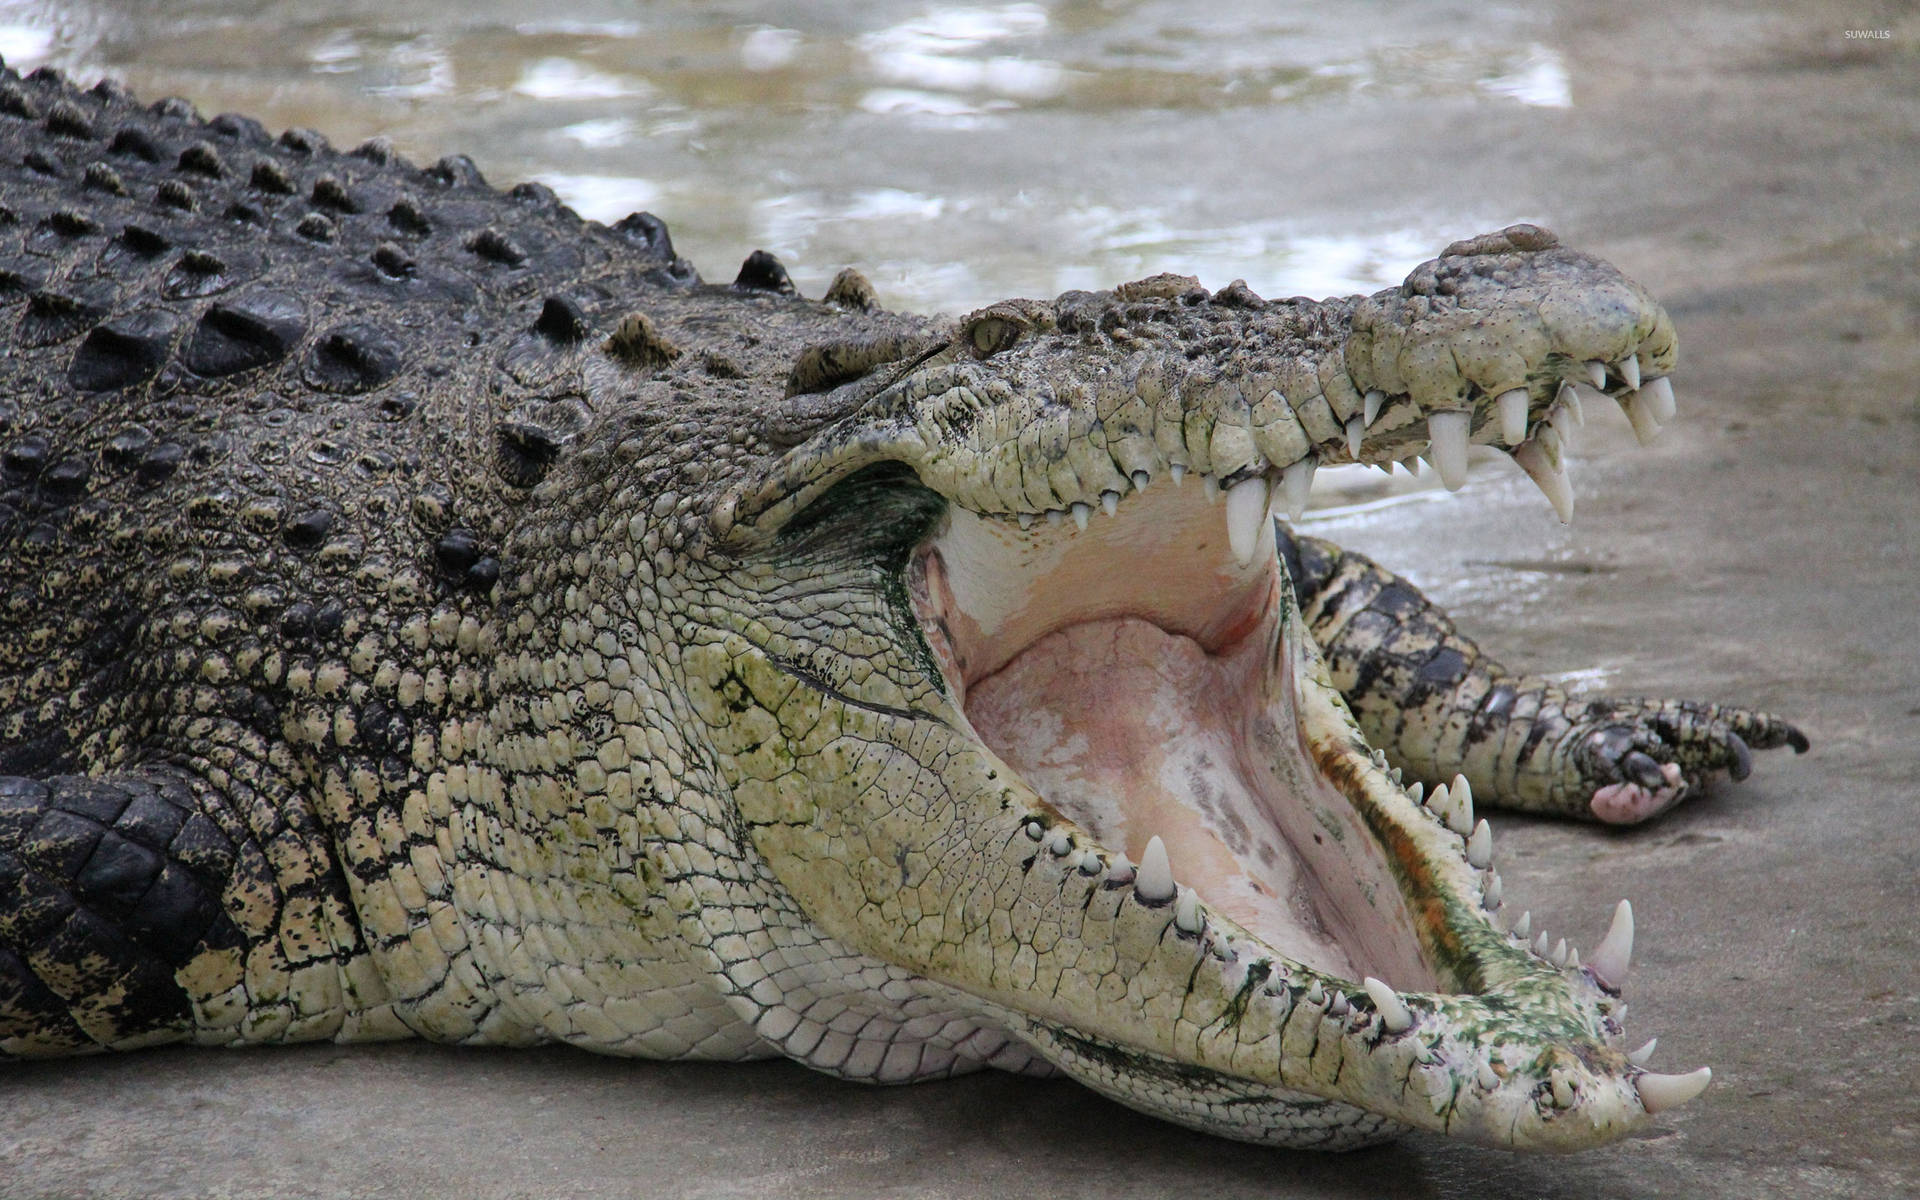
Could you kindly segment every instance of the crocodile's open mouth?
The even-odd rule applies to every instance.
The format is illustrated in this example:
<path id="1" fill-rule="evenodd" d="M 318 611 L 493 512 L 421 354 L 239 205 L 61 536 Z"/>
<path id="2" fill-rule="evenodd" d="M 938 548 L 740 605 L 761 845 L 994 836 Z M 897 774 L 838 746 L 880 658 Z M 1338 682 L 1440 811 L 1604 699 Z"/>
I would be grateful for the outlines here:
<path id="1" fill-rule="evenodd" d="M 1174 895 L 1169 863 L 1209 906 L 1288 959 L 1340 980 L 1376 977 L 1408 991 L 1437 991 L 1450 973 L 1429 963 L 1388 858 L 1341 787 L 1372 765 L 1350 737 L 1314 744 L 1297 710 L 1327 700 L 1306 695 L 1283 624 L 1293 609 L 1266 520 L 1251 561 L 1243 566 L 1229 549 L 1226 524 L 1198 484 L 1150 488 L 1080 530 L 1071 519 L 1025 529 L 954 508 L 943 531 L 916 558 L 910 582 L 918 612 L 951 688 L 979 737 L 1055 809 L 1104 847 L 1138 865 L 1146 893 Z"/>

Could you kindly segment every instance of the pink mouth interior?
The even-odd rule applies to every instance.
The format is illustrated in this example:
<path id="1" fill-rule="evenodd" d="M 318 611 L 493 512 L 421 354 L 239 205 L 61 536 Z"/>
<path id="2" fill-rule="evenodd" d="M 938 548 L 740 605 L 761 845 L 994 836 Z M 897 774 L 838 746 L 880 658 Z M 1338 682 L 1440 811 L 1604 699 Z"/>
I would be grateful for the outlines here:
<path id="1" fill-rule="evenodd" d="M 1227 550 L 1222 513 L 1192 489 L 1160 488 L 1129 497 L 1115 517 L 1096 513 L 1084 533 L 1068 523 L 1023 531 L 955 508 L 948 526 L 918 558 L 911 582 L 923 628 L 977 734 L 1028 786 L 1104 846 L 1139 861 L 1151 836 L 1163 839 L 1177 879 L 1281 955 L 1347 980 L 1375 974 L 1402 988 L 1433 988 L 1433 979 L 1384 860 L 1340 790 L 1317 772 L 1298 729 L 1295 666 L 1279 634 L 1283 601 L 1269 533 L 1248 567 L 1238 567 Z"/>

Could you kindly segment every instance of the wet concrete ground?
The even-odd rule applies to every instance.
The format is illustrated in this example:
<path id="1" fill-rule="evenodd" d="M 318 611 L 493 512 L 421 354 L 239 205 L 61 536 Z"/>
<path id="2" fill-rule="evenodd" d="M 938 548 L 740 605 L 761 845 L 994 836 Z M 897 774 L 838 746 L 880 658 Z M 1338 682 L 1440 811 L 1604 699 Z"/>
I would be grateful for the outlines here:
<path id="1" fill-rule="evenodd" d="M 1027 179 L 1061 179 L 1204 232 L 1284 211 L 1290 224 L 1248 279 L 1268 294 L 1296 291 L 1278 274 L 1315 233 L 1534 218 L 1619 264 L 1665 300 L 1682 330 L 1681 420 L 1647 451 L 1597 404 L 1575 462 L 1579 517 L 1567 530 L 1513 468 L 1485 463 L 1462 495 L 1367 505 L 1370 493 L 1335 494 L 1307 525 L 1410 573 L 1506 659 L 1614 691 L 1742 700 L 1799 719 L 1815 744 L 1804 758 L 1766 754 L 1755 774 L 1642 829 L 1614 832 L 1506 816 L 1495 823 L 1508 894 L 1553 933 L 1590 946 L 1623 894 L 1640 915 L 1629 1033 L 1660 1036 L 1659 1068 L 1715 1067 L 1714 1088 L 1630 1142 L 1566 1159 L 1529 1158 L 1418 1138 L 1337 1158 L 1266 1151 L 1189 1134 L 1130 1113 L 1073 1085 L 988 1076 L 888 1091 L 841 1084 L 786 1064 L 724 1067 L 609 1061 L 570 1051 L 477 1052 L 416 1045 L 158 1053 L 12 1068 L 0 1084 L 0 1196 L 62 1196 L 1384 1196 L 1430 1197 L 1903 1196 L 1920 1191 L 1920 925 L 1920 598 L 1920 26 L 1832 4 L 1763 9 L 1640 4 L 1521 17 L 1430 5 L 1418 10 L 1423 36 L 1451 22 L 1545 47 L 1566 70 L 1567 107 L 1397 89 L 1390 56 L 1377 92 L 1176 112 L 1164 104 L 1026 105 L 993 131 L 920 130 L 948 158 L 914 157 L 914 130 L 875 131 L 913 195 L 1018 193 Z M 1087 245 L 1010 205 L 918 224 L 912 215 L 866 220 L 857 233 L 886 229 L 902 281 L 916 273 L 899 245 L 969 263 L 951 307 L 1001 292 L 1045 294 L 1052 282 L 1006 264 L 1047 258 L 1038 226 L 1116 280 L 1192 246 Z M 160 38 L 154 58 L 109 38 L 86 50 L 148 91 L 196 91 L 212 76 Z M 758 219 L 690 211 L 675 233 L 709 275 L 725 278 Z M 795 234 L 802 285 L 862 256 L 826 220 Z M 426 102 L 361 98 L 342 123 L 463 123 Z M 1069 41 L 1098 5 L 1040 10 Z M 465 148 L 504 181 L 485 144 L 432 142 L 415 155 Z M 836 165 L 823 161 L 791 193 L 829 189 Z M 769 5 L 737 5 L 740 23 L 778 25 Z M 1199 247 L 1210 286 L 1227 255 Z M 1392 24 L 1369 5 L 1350 20 Z"/>

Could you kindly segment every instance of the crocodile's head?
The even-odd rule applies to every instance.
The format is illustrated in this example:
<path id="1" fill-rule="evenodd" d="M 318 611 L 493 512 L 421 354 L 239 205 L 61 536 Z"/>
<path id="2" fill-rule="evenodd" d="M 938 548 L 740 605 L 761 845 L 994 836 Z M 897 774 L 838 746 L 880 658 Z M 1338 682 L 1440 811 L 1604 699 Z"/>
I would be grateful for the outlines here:
<path id="1" fill-rule="evenodd" d="M 1495 1145 L 1573 1149 L 1621 1137 L 1705 1080 L 1648 1075 L 1622 1046 L 1630 913 L 1589 956 L 1531 941 L 1502 899 L 1491 840 L 1462 782 L 1423 797 L 1366 744 L 1301 624 L 1270 510 L 1300 504 L 1316 464 L 1386 464 L 1422 453 L 1455 482 L 1470 442 L 1506 447 L 1562 511 L 1569 502 L 1556 431 L 1569 389 L 1598 365 L 1637 388 L 1672 369 L 1676 345 L 1665 313 L 1614 269 L 1522 227 L 1454 247 L 1397 288 L 1363 300 L 1264 303 L 1239 285 L 1211 297 L 1190 280 L 1162 277 L 1107 293 L 999 305 L 849 381 L 821 370 L 795 383 L 835 392 L 840 417 L 731 494 L 710 533 L 754 619 L 687 652 L 691 698 L 708 725 L 745 839 L 805 916 L 839 945 L 891 966 L 872 986 L 898 988 L 905 1020 L 894 1038 L 938 1040 L 939 1020 L 915 1027 L 907 997 L 942 997 L 1103 1094 L 1183 1124 L 1245 1140 L 1344 1149 L 1420 1126 Z M 869 1078 L 912 1078 L 923 1060 L 875 1056 Z"/>

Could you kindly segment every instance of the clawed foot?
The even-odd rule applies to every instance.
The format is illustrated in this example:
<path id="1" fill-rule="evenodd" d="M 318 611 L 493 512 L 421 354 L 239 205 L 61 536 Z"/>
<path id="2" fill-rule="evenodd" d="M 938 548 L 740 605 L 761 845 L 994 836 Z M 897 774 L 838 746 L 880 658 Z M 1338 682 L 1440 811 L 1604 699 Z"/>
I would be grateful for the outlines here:
<path id="1" fill-rule="evenodd" d="M 1709 774 L 1723 769 L 1735 780 L 1744 779 L 1752 770 L 1752 752 L 1788 745 L 1798 754 L 1808 750 L 1808 738 L 1795 726 L 1770 714 L 1739 708 L 1685 701 L 1592 700 L 1571 738 L 1571 764 L 1591 791 L 1589 806 L 1594 817 L 1606 823 L 1627 824 L 1641 822 L 1669 808 L 1704 785 Z"/>

